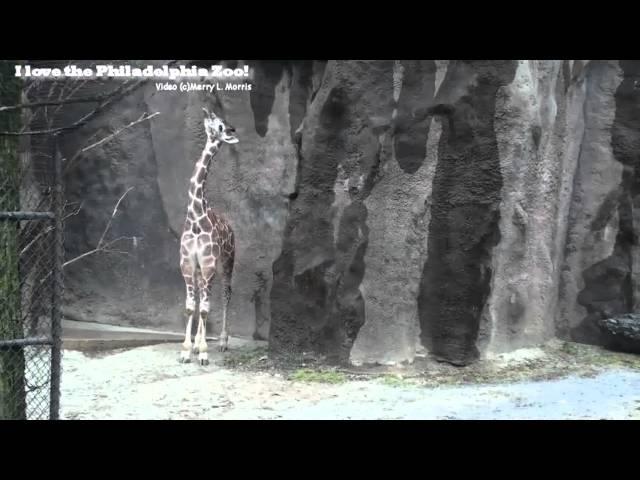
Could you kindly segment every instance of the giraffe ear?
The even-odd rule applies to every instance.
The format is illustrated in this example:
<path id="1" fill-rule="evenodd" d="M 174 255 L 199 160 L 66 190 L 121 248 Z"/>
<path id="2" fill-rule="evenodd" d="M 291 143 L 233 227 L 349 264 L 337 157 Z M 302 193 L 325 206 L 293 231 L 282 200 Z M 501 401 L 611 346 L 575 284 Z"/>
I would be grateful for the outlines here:
<path id="1" fill-rule="evenodd" d="M 209 111 L 207 108 L 203 107 L 203 110 L 209 118 L 214 119 L 218 118 L 216 114 L 212 111 Z"/>

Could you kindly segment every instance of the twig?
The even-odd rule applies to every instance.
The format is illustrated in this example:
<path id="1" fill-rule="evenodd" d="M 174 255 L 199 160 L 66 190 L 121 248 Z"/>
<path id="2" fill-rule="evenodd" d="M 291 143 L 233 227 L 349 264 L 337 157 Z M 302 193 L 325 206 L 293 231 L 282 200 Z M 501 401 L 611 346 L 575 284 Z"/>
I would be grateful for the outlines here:
<path id="1" fill-rule="evenodd" d="M 83 148 L 74 154 L 73 156 L 65 166 L 65 173 L 74 164 L 78 157 L 90 150 L 102 144 L 111 140 L 124 131 L 144 121 L 149 120 L 154 117 L 161 114 L 160 112 L 156 112 L 150 115 L 143 113 L 141 117 L 134 121 L 122 127 L 118 130 L 96 142 Z"/>
<path id="2" fill-rule="evenodd" d="M 113 240 L 104 245 L 97 247 L 78 256 L 62 264 L 63 268 L 69 265 L 74 263 L 79 260 L 86 257 L 99 252 L 110 252 L 124 254 L 130 254 L 127 252 L 116 250 L 112 250 L 108 248 L 115 243 L 122 240 L 132 240 L 134 237 L 120 237 Z"/>
<path id="3" fill-rule="evenodd" d="M 26 393 L 30 393 L 34 391 L 38 390 L 44 387 L 49 385 L 49 382 L 46 382 L 42 384 L 38 385 L 30 385 L 29 382 L 25 381 L 26 387 Z"/>
<path id="4" fill-rule="evenodd" d="M 104 138 L 97 142 L 82 149 L 79 153 L 84 153 L 91 149 L 96 147 L 110 140 L 119 134 L 123 131 L 142 122 L 150 119 L 160 114 L 160 112 L 155 112 L 150 115 L 143 113 L 139 119 L 132 122 L 118 130 L 112 134 Z"/>
<path id="5" fill-rule="evenodd" d="M 134 187 L 129 187 L 131 188 L 127 189 L 119 199 L 114 208 L 112 215 L 109 220 L 106 226 L 98 243 L 96 248 L 99 249 L 102 245 L 104 238 L 107 233 L 118 210 L 120 204 L 124 198 Z"/>
<path id="6" fill-rule="evenodd" d="M 126 82 L 115 90 L 102 102 L 93 110 L 70 125 L 62 127 L 31 131 L 17 132 L 0 132 L 0 135 L 7 136 L 38 135 L 51 134 L 55 134 L 79 128 L 86 124 L 103 110 L 116 101 L 140 87 L 148 81 L 148 78 L 134 82 Z"/>
<path id="7" fill-rule="evenodd" d="M 107 248 L 116 243 L 123 240 L 129 240 L 133 241 L 135 237 L 121 236 L 117 238 L 110 241 L 105 244 L 104 244 L 103 248 Z"/>
<path id="8" fill-rule="evenodd" d="M 108 247 L 119 241 L 126 239 L 133 239 L 133 237 L 119 237 L 104 244 L 104 239 L 110 228 L 114 217 L 117 213 L 120 204 L 124 198 L 134 187 L 129 187 L 119 199 L 114 208 L 112 215 L 107 224 L 97 245 L 94 249 L 88 251 L 63 263 L 62 268 L 66 267 L 82 259 L 99 252 L 111 252 Z M 40 282 L 41 286 L 53 273 L 51 270 Z M 124 253 L 126 252 L 113 251 L 117 253 Z"/>
<path id="9" fill-rule="evenodd" d="M 37 102 L 30 102 L 7 106 L 0 106 L 0 112 L 22 109 L 71 104 L 80 103 L 95 103 L 104 101 L 109 99 L 113 96 L 118 94 L 126 85 L 131 83 L 131 81 L 125 83 L 120 87 L 111 92 L 87 97 L 71 98 L 68 97 L 64 99 L 58 98 L 58 100 L 49 100 Z M 22 132 L 23 135 L 34 135 L 44 133 L 56 133 L 48 131 L 35 131 L 33 132 Z M 134 89 L 150 80 L 145 78 L 134 83 Z M 57 131 L 61 131 L 76 127 L 77 122 L 70 126 L 52 130 Z M 3 135 L 15 135 L 21 132 L 0 132 Z M 166 66 L 172 66 L 178 62 L 178 60 L 171 60 Z M 86 80 L 71 92 L 71 96 L 79 87 L 85 84 Z M 31 82 L 28 88 L 31 89 L 35 82 Z M 48 97 L 51 98 L 51 91 Z"/>
<path id="10" fill-rule="evenodd" d="M 88 80 L 84 80 L 80 81 L 79 84 L 72 88 L 66 98 L 69 99 L 79 90 L 85 86 L 87 84 Z M 64 105 L 65 104 L 61 104 L 54 110 L 56 111 L 53 112 L 56 116 L 60 110 Z M 62 99 L 62 93 L 61 91 L 61 95 L 58 99 Z"/>
<path id="11" fill-rule="evenodd" d="M 63 268 L 69 265 L 74 263 L 79 260 L 95 253 L 96 253 L 101 250 L 97 248 L 95 248 L 76 257 L 66 262 L 64 262 L 62 266 Z"/>
<path id="12" fill-rule="evenodd" d="M 131 257 L 132 256 L 130 252 L 121 250 L 109 249 L 103 248 L 102 251 L 106 253 L 113 253 Z"/>
<path id="13" fill-rule="evenodd" d="M 19 255 L 21 258 L 39 238 L 53 231 L 54 227 L 53 226 L 49 226 L 43 230 L 34 237 L 21 251 Z M 63 221 L 69 218 L 69 217 L 77 215 L 80 211 L 82 207 L 83 201 L 80 205 L 74 212 L 72 212 L 63 217 Z"/>
<path id="14" fill-rule="evenodd" d="M 42 101 L 38 102 L 24 103 L 8 106 L 0 106 L 0 113 L 2 112 L 23 109 L 28 109 L 41 107 L 73 104 L 82 103 L 97 103 L 103 101 L 118 92 L 114 91 L 97 95 L 87 97 L 69 98 L 68 97 L 63 99 Z M 85 79 L 81 84 L 76 87 L 75 91 L 87 82 Z M 71 92 L 72 95 L 75 92 Z"/>

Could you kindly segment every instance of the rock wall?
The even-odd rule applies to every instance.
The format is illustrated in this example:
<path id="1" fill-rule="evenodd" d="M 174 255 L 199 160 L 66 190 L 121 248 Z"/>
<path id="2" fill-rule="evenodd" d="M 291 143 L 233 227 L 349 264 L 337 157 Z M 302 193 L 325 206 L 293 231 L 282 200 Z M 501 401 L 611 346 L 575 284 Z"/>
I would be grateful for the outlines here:
<path id="1" fill-rule="evenodd" d="M 238 253 L 230 315 L 233 334 L 269 338 L 271 354 L 293 356 L 312 351 L 339 361 L 393 363 L 411 360 L 421 348 L 445 361 L 464 365 L 484 354 L 537 344 L 555 336 L 596 344 L 603 340 L 596 321 L 606 316 L 635 311 L 640 299 L 638 232 L 640 125 L 640 61 L 480 61 L 382 60 L 374 61 L 250 61 L 253 89 L 249 92 L 189 93 L 158 91 L 150 84 L 65 141 L 68 153 L 114 125 L 124 125 L 148 111 L 162 114 L 86 155 L 69 175 L 66 185 L 69 201 L 84 202 L 81 211 L 67 222 L 68 255 L 77 255 L 95 246 L 120 194 L 132 187 L 113 223 L 109 238 L 136 237 L 118 244 L 129 255 L 99 254 L 68 267 L 68 317 L 183 329 L 184 286 L 178 268 L 178 238 L 184 214 L 188 177 L 204 142 L 201 107 L 213 108 L 237 128 L 240 144 L 225 147 L 214 161 L 207 192 L 213 205 L 226 214 L 237 233 Z M 221 312 L 213 311 L 214 326 Z"/>
<path id="2" fill-rule="evenodd" d="M 303 118 L 317 77 L 322 75 L 322 63 L 305 62 L 298 64 L 258 64 L 251 69 L 254 90 L 216 93 L 160 91 L 152 84 L 140 89 L 86 127 L 66 137 L 63 150 L 69 156 L 83 145 L 139 118 L 143 113 L 160 112 L 159 116 L 123 132 L 112 141 L 87 153 L 69 171 L 66 182 L 67 199 L 76 205 L 82 203 L 81 211 L 67 220 L 67 257 L 71 258 L 95 248 L 119 197 L 131 187 L 111 225 L 107 240 L 123 238 L 112 247 L 119 252 L 94 254 L 70 265 L 67 270 L 67 317 L 119 324 L 143 325 L 180 331 L 184 328 L 185 287 L 179 269 L 179 238 L 186 212 L 188 183 L 195 163 L 205 143 L 202 106 L 215 111 L 235 126 L 242 143 L 224 147 L 216 157 L 208 178 L 207 194 L 211 205 L 228 217 L 236 233 L 237 250 L 230 315 L 232 333 L 266 339 L 269 325 L 272 264 L 280 252 L 290 194 L 293 190 L 296 170 L 296 152 L 292 137 Z M 220 326 L 221 310 L 214 308 L 210 317 L 215 330 Z M 75 119 L 83 110 L 67 110 L 66 117 Z M 218 284 L 214 290 L 214 298 L 219 298 L 221 292 Z M 114 87 L 98 86 L 103 92 Z"/>

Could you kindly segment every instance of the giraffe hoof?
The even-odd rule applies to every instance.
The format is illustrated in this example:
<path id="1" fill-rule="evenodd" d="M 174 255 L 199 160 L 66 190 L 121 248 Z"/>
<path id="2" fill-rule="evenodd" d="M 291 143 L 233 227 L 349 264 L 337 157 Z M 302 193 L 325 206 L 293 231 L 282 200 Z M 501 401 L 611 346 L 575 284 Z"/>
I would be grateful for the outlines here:
<path id="1" fill-rule="evenodd" d="M 201 366 L 205 366 L 209 364 L 208 354 L 205 352 L 201 352 L 198 359 L 199 363 Z"/>
<path id="2" fill-rule="evenodd" d="M 227 351 L 228 348 L 227 345 L 222 345 L 221 343 L 218 348 L 219 352 L 223 352 Z"/>

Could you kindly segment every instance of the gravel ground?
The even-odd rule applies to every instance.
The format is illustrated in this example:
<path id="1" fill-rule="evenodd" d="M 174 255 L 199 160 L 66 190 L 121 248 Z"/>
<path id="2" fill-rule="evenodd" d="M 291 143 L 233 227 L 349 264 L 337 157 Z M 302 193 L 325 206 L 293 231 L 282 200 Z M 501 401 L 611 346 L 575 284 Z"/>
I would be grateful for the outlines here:
<path id="1" fill-rule="evenodd" d="M 380 375 L 356 376 L 339 373 L 321 373 L 314 379 L 314 369 L 298 370 L 294 373 L 270 368 L 246 368 L 247 365 L 264 363 L 263 351 L 256 350 L 254 345 L 233 338 L 230 352 L 223 357 L 212 350 L 210 366 L 177 363 L 180 345 L 165 344 L 120 351 L 104 352 L 91 355 L 77 351 L 64 351 L 63 363 L 61 417 L 65 419 L 623 419 L 640 418 L 640 372 L 635 358 L 603 362 L 600 353 L 597 362 L 591 350 L 562 351 L 562 362 L 557 349 L 551 354 L 542 349 L 529 349 L 491 359 L 483 365 L 465 370 L 433 364 L 428 375 L 413 375 L 411 368 L 397 369 Z M 591 363 L 584 368 L 574 358 Z M 554 377 L 553 368 L 562 372 Z"/>

